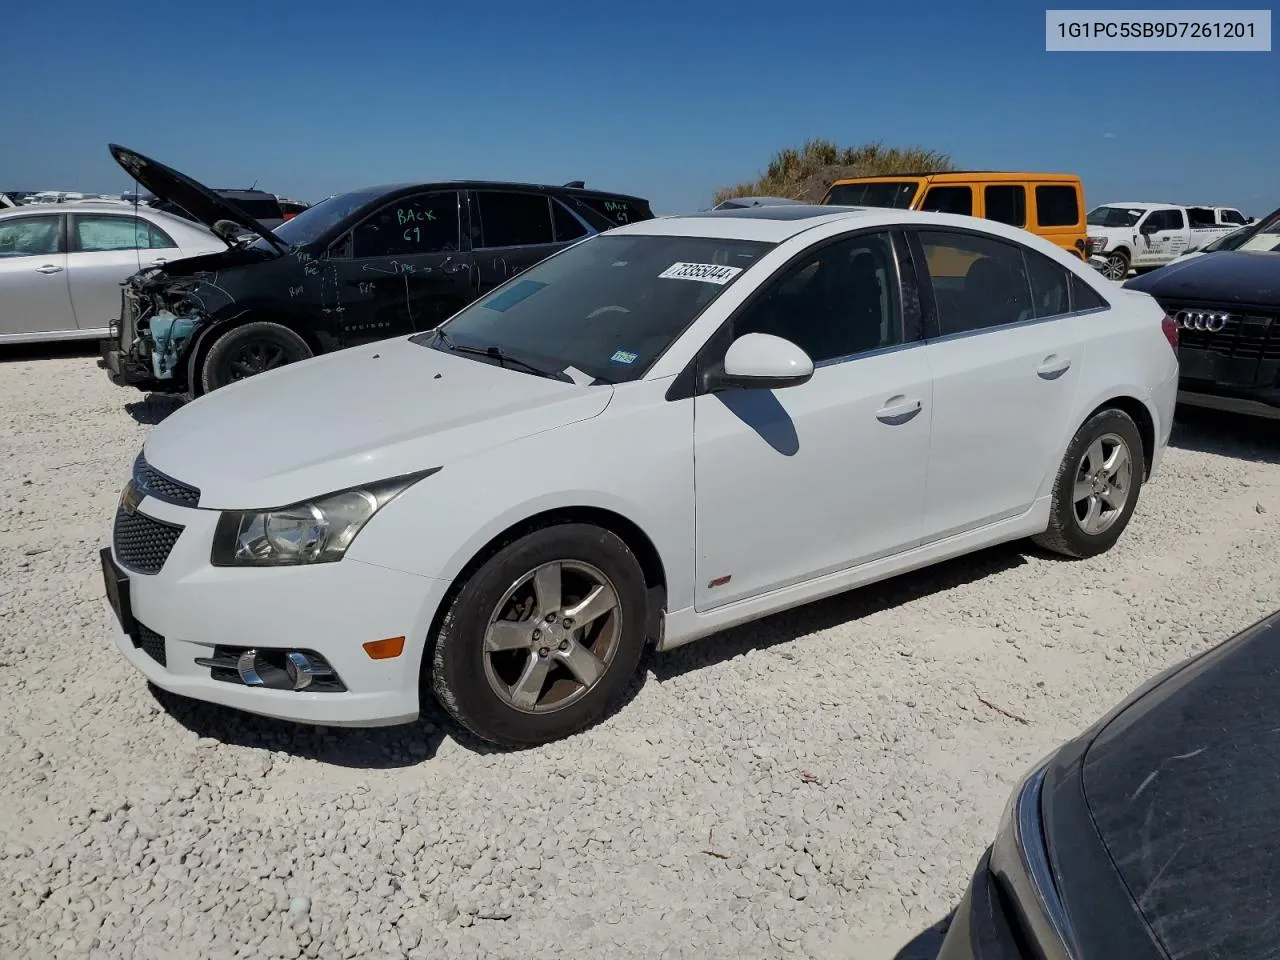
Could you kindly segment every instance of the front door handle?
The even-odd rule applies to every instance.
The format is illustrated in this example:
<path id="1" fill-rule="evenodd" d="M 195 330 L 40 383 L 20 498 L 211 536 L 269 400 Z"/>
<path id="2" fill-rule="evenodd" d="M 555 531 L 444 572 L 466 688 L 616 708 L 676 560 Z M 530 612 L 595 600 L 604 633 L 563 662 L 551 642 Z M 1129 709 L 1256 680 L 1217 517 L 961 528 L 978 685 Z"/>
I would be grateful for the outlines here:
<path id="1" fill-rule="evenodd" d="M 1070 358 L 1063 358 L 1054 354 L 1047 357 L 1036 369 L 1037 374 L 1042 378 L 1048 380 L 1053 380 L 1063 375 L 1069 368 L 1071 364 Z"/>
<path id="2" fill-rule="evenodd" d="M 152 265 L 160 266 L 168 263 L 168 259 L 163 257 L 159 257 L 151 261 Z"/>
<path id="3" fill-rule="evenodd" d="M 61 272 L 64 268 L 61 266 L 50 264 L 46 264 L 36 268 L 36 271 L 45 274 L 51 274 Z"/>
<path id="4" fill-rule="evenodd" d="M 876 418 L 882 422 L 892 425 L 899 425 L 908 422 L 922 411 L 922 402 L 918 399 L 910 400 L 900 394 L 890 398 L 883 407 L 876 411 Z"/>

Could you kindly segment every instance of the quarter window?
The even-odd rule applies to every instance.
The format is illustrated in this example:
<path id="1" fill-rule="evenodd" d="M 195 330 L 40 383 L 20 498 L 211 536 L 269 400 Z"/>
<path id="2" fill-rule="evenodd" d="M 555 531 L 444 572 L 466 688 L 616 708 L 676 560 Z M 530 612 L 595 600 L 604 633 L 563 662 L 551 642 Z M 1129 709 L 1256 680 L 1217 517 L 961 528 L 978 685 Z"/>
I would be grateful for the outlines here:
<path id="1" fill-rule="evenodd" d="M 767 333 L 786 338 L 804 349 L 815 363 L 851 356 L 903 342 L 902 312 L 897 266 L 890 235 L 885 233 L 859 235 L 830 244 L 810 254 L 772 282 L 767 292 L 734 321 L 734 337 L 753 332 Z"/>
<path id="2" fill-rule="evenodd" d="M 15 218 L 0 221 L 0 258 L 47 255 L 61 252 L 60 215 Z"/>
<path id="3" fill-rule="evenodd" d="M 1070 279 L 1071 308 L 1073 312 L 1107 308 L 1109 304 L 1088 284 L 1072 272 Z"/>
<path id="4" fill-rule="evenodd" d="M 476 248 L 491 248 L 548 244 L 555 242 L 549 198 L 541 194 L 492 191 L 480 191 L 475 194 L 478 225 L 473 222 L 473 234 Z"/>
<path id="5" fill-rule="evenodd" d="M 456 192 L 450 191 L 405 197 L 382 208 L 358 225 L 353 231 L 352 256 L 356 259 L 451 252 L 458 251 L 458 208 Z"/>
<path id="6" fill-rule="evenodd" d="M 569 242 L 585 236 L 589 231 L 560 201 L 552 199 L 552 204 L 555 238 L 557 242 Z"/>
<path id="7" fill-rule="evenodd" d="M 1023 256 L 1031 288 L 1034 317 L 1039 318 L 1059 316 L 1070 312 L 1069 272 L 1065 267 L 1030 249 L 1023 249 Z"/>
<path id="8" fill-rule="evenodd" d="M 1026 187 L 1018 184 L 1000 184 L 984 186 L 984 202 L 985 218 L 1017 227 L 1026 227 Z"/>
<path id="9" fill-rule="evenodd" d="M 972 215 L 973 207 L 973 195 L 971 186 L 935 186 L 928 190 L 920 208 L 925 211 L 939 212 L 963 215 Z"/>
<path id="10" fill-rule="evenodd" d="M 985 329 L 1032 319 L 1036 316 L 1030 283 L 1024 264 L 1022 249 L 1014 244 L 959 231 L 919 231 L 918 236 L 924 252 L 938 317 L 939 332 L 942 336 Z"/>
<path id="11" fill-rule="evenodd" d="M 1035 191 L 1038 224 L 1042 227 L 1071 226 L 1080 223 L 1080 209 L 1076 187 L 1068 185 L 1037 185 Z"/>

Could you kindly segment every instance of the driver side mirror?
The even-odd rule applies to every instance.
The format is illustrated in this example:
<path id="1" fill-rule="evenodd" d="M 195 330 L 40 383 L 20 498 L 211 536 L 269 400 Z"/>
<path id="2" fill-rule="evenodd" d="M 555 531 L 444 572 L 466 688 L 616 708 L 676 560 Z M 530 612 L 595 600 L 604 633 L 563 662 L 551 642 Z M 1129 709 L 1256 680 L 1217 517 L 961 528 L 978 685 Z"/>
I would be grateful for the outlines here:
<path id="1" fill-rule="evenodd" d="M 708 374 L 706 387 L 711 390 L 733 387 L 748 389 L 780 389 L 805 384 L 814 374 L 814 365 L 810 357 L 799 346 L 781 337 L 762 333 L 748 333 L 736 339 L 727 350 L 722 364 Z"/>
<path id="2" fill-rule="evenodd" d="M 1147 235 L 1152 234 L 1159 231 L 1160 227 L 1157 222 L 1149 218 L 1149 219 L 1142 224 L 1140 228 L 1140 233 Z"/>

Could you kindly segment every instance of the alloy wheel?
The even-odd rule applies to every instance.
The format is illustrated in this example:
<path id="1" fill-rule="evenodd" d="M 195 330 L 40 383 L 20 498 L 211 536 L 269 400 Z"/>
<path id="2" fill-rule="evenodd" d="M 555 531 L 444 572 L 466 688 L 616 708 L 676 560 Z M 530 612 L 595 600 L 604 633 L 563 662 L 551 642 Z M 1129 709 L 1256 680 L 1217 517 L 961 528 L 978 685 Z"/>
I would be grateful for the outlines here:
<path id="1" fill-rule="evenodd" d="M 1115 281 L 1123 281 L 1128 273 L 1129 265 L 1125 258 L 1118 254 L 1114 254 L 1106 258 L 1104 270 L 1105 278 Z"/>
<path id="2" fill-rule="evenodd" d="M 1072 499 L 1076 519 L 1083 533 L 1093 536 L 1099 535 L 1109 529 L 1123 513 L 1130 497 L 1133 479 L 1133 458 L 1127 442 L 1116 433 L 1107 433 L 1096 439 L 1083 454 L 1078 465 Z"/>
<path id="3" fill-rule="evenodd" d="M 561 710 L 587 694 L 604 675 L 620 645 L 622 622 L 618 593 L 608 577 L 596 567 L 581 561 L 561 560 L 541 565 L 515 581 L 491 613 L 484 637 L 484 667 L 489 686 L 507 705 L 525 713 L 546 713 Z"/>

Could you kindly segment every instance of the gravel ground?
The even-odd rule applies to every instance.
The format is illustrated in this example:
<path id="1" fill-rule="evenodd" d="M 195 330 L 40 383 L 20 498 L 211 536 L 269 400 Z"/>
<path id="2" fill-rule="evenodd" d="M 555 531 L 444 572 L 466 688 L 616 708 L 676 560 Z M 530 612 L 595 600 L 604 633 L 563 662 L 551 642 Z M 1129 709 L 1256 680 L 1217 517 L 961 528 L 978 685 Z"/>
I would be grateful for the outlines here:
<path id="1" fill-rule="evenodd" d="M 1201 415 L 1179 425 L 1162 473 L 1144 492 L 1132 525 L 1111 554 L 1084 563 L 1055 560 L 1022 545 L 1000 548 L 747 626 L 652 660 L 626 706 L 602 725 L 566 742 L 518 753 L 489 753 L 434 712 L 413 726 L 363 732 L 297 727 L 154 694 L 110 647 L 97 556 L 131 460 L 150 427 L 171 408 L 114 387 L 81 351 L 0 356 L 0 448 L 0 955 L 6 958 L 437 957 L 859 957 L 926 954 L 994 829 L 1011 785 L 1029 765 L 1156 671 L 1223 638 L 1280 605 L 1280 428 Z"/>

